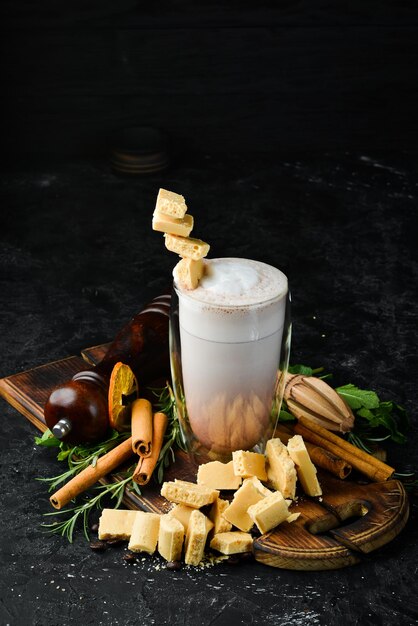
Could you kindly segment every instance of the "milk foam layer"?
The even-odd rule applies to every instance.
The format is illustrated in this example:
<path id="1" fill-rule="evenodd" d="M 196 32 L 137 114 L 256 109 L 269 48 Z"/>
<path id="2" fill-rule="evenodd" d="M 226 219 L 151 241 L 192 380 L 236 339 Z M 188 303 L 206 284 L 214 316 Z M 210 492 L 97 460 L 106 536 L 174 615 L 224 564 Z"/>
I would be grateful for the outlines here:
<path id="1" fill-rule="evenodd" d="M 280 270 L 261 262 L 236 258 L 205 260 L 205 273 L 197 289 L 188 291 L 178 289 L 180 304 L 180 326 L 190 334 L 206 340 L 231 343 L 257 340 L 271 335 L 283 326 L 286 296 L 288 287 L 286 277 Z"/>
<path id="2" fill-rule="evenodd" d="M 200 302 L 224 307 L 233 306 L 246 306 L 267 301 L 285 294 L 288 286 L 286 276 L 278 269 L 264 263 L 247 259 L 233 258 L 205 259 L 205 272 L 196 289 L 181 292 L 189 297 Z"/>

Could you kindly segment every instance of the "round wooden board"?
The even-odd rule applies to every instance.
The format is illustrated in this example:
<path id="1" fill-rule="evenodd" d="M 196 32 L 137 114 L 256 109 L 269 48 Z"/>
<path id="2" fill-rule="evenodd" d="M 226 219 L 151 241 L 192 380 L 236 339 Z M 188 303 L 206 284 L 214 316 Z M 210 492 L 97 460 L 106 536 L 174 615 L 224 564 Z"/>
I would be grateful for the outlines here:
<path id="1" fill-rule="evenodd" d="M 396 479 L 380 483 L 360 484 L 339 480 L 323 473 L 319 476 L 323 492 L 321 498 L 310 499 L 302 496 L 297 503 L 291 507 L 291 511 L 300 513 L 299 519 L 291 523 L 282 523 L 279 527 L 264 535 L 254 541 L 254 552 L 256 560 L 270 566 L 286 569 L 303 570 L 325 570 L 342 568 L 360 562 L 363 555 L 371 552 L 384 545 L 396 537 L 406 524 L 409 513 L 409 502 L 402 483 Z"/>

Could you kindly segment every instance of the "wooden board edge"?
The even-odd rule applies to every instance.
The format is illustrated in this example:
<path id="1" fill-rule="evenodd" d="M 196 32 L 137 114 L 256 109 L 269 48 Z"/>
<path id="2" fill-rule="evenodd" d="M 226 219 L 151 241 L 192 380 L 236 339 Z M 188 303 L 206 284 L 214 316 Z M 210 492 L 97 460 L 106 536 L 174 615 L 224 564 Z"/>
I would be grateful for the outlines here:
<path id="1" fill-rule="evenodd" d="M 4 400 L 32 423 L 43 433 L 47 428 L 46 424 L 42 420 L 41 418 L 37 416 L 38 411 L 34 412 L 30 411 L 28 407 L 22 404 L 13 394 L 10 390 L 12 390 L 12 386 L 6 378 L 0 380 L 0 395 Z"/>
<path id="2" fill-rule="evenodd" d="M 326 548 L 314 549 L 307 552 L 304 547 L 299 550 L 294 547 L 288 549 L 281 547 L 278 549 L 276 545 L 272 548 L 269 544 L 268 539 L 270 532 L 254 540 L 253 549 L 255 560 L 265 565 L 281 569 L 287 569 L 303 571 L 319 571 L 335 569 L 339 569 L 359 563 L 362 560 L 360 554 L 335 541 L 335 545 Z M 273 532 L 277 532 L 276 528 Z"/>

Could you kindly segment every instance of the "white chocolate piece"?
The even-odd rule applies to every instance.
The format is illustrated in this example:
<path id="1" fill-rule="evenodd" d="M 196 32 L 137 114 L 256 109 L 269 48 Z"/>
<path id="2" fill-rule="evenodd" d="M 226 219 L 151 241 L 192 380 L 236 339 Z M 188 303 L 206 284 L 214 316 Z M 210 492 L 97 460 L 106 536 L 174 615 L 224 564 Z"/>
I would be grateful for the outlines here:
<path id="1" fill-rule="evenodd" d="M 190 516 L 193 510 L 197 510 L 193 508 L 184 504 L 177 504 L 166 514 L 170 517 L 173 517 L 179 521 L 183 526 L 186 533 L 187 531 Z"/>
<path id="2" fill-rule="evenodd" d="M 98 536 L 99 540 L 108 540 L 112 539 L 129 540 L 130 538 L 133 524 L 136 517 L 137 511 L 132 510 L 112 509 L 105 508 L 102 512 L 99 521 L 99 525 Z"/>
<path id="3" fill-rule="evenodd" d="M 153 216 L 152 225 L 153 230 L 166 233 L 188 237 L 193 228 L 194 221 L 193 216 L 189 214 L 185 214 L 183 218 L 176 218 L 156 211 Z"/>
<path id="4" fill-rule="evenodd" d="M 267 475 L 265 465 L 265 455 L 248 451 L 239 450 L 232 452 L 234 473 L 238 476 L 247 477 L 255 476 L 260 480 L 267 481 Z"/>
<path id="5" fill-rule="evenodd" d="M 283 497 L 295 498 L 296 484 L 297 475 L 294 463 L 290 457 L 286 446 L 277 438 L 268 440 L 266 445 L 267 471 L 268 480 L 274 488 L 282 493 Z"/>
<path id="6" fill-rule="evenodd" d="M 185 563 L 191 565 L 198 565 L 203 558 L 208 531 L 207 530 L 205 515 L 199 511 L 195 510 L 191 513 L 189 522 L 185 545 Z"/>
<path id="7" fill-rule="evenodd" d="M 230 532 L 225 532 L 217 534 L 213 537 L 210 543 L 210 547 L 226 555 L 253 551 L 252 549 L 253 540 L 251 534 L 238 531 L 234 531 Z"/>
<path id="8" fill-rule="evenodd" d="M 173 274 L 175 282 L 180 288 L 187 290 L 192 290 L 198 287 L 199 281 L 202 277 L 204 272 L 204 264 L 203 259 L 194 260 L 190 258 L 183 258 L 178 262 L 173 271 Z"/>
<path id="9" fill-rule="evenodd" d="M 302 437 L 300 435 L 296 435 L 289 439 L 287 446 L 289 454 L 295 464 L 298 477 L 305 493 L 310 496 L 318 496 L 322 495 L 322 490 L 318 481 L 316 468 L 315 467 L 311 460 Z"/>
<path id="10" fill-rule="evenodd" d="M 235 490 L 239 488 L 242 482 L 242 478 L 234 474 L 233 462 L 225 463 L 217 461 L 212 461 L 199 466 L 197 474 L 197 483 L 218 490 Z"/>
<path id="11" fill-rule="evenodd" d="M 286 520 L 286 521 L 290 523 L 296 520 L 301 514 L 300 512 L 290 513 L 289 515 Z"/>
<path id="12" fill-rule="evenodd" d="M 255 484 L 253 479 L 248 479 L 244 481 L 242 486 L 237 490 L 231 503 L 224 511 L 222 515 L 229 522 L 244 532 L 249 531 L 253 525 L 253 521 L 247 513 L 249 507 L 267 496 L 261 493 Z"/>
<path id="13" fill-rule="evenodd" d="M 248 514 L 259 530 L 263 534 L 277 526 L 288 518 L 289 514 L 287 502 L 279 491 L 276 491 L 248 508 Z"/>
<path id="14" fill-rule="evenodd" d="M 183 526 L 186 533 L 187 533 L 190 517 L 191 514 L 195 509 L 189 506 L 182 504 L 176 504 L 167 514 L 168 517 L 172 517 L 178 520 Z M 211 531 L 214 525 L 212 521 L 206 517 L 205 518 L 207 528 L 207 532 Z M 218 499 L 216 499 L 214 504 L 216 503 Z"/>
<path id="15" fill-rule="evenodd" d="M 168 500 L 175 503 L 184 504 L 195 509 L 201 508 L 204 505 L 213 503 L 218 496 L 219 492 L 208 487 L 185 481 L 176 480 L 173 482 L 164 482 L 161 489 L 161 494 Z"/>
<path id="16" fill-rule="evenodd" d="M 146 552 L 152 555 L 155 551 L 158 539 L 160 520 L 161 516 L 159 514 L 137 511 L 135 520 L 132 529 L 131 537 L 129 542 L 128 549 L 134 552 Z"/>
<path id="17" fill-rule="evenodd" d="M 229 506 L 229 502 L 218 497 L 213 504 L 209 512 L 209 518 L 213 524 L 213 528 L 212 535 L 216 535 L 216 534 L 230 531 L 233 525 L 223 517 L 223 513 L 228 506 Z"/>
<path id="18" fill-rule="evenodd" d="M 167 515 L 161 515 L 158 540 L 158 551 L 163 558 L 168 561 L 176 561 L 180 560 L 181 556 L 185 531 L 183 525 L 174 517 L 170 517 Z"/>
<path id="19" fill-rule="evenodd" d="M 247 482 L 250 482 L 262 496 L 267 496 L 271 494 L 273 492 L 263 485 L 257 477 L 253 476 L 254 477 L 244 479 L 243 484 Z"/>
<path id="20" fill-rule="evenodd" d="M 161 213 L 177 218 L 183 218 L 187 210 L 187 206 L 184 198 L 182 195 L 160 188 L 158 194 L 156 204 L 155 211 Z"/>
<path id="21" fill-rule="evenodd" d="M 165 245 L 168 250 L 178 254 L 182 257 L 198 260 L 204 257 L 208 254 L 210 247 L 207 243 L 199 239 L 187 237 L 181 237 L 177 235 L 172 235 L 167 233 L 164 235 L 165 239 Z"/>

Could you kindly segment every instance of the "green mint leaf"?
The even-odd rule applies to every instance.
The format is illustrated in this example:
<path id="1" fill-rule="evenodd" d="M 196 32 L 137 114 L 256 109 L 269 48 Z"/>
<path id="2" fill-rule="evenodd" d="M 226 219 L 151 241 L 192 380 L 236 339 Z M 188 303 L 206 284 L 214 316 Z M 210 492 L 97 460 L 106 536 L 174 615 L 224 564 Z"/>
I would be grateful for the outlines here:
<path id="1" fill-rule="evenodd" d="M 291 374 L 300 374 L 304 376 L 312 376 L 313 374 L 313 370 L 311 367 L 300 364 L 295 364 L 297 365 L 289 366 L 287 371 Z"/>
<path id="2" fill-rule="evenodd" d="M 281 409 L 279 416 L 279 421 L 284 422 L 292 421 L 292 422 L 296 421 L 296 418 L 289 412 L 283 409 Z"/>
<path id="3" fill-rule="evenodd" d="M 57 460 L 60 461 L 65 460 L 68 456 L 70 454 L 71 450 L 70 448 L 66 449 L 63 449 L 59 452 L 57 456 Z"/>
<path id="4" fill-rule="evenodd" d="M 356 411 L 356 419 L 355 430 L 358 435 L 362 433 L 367 440 L 376 440 L 376 435 L 372 432 L 374 429 L 384 433 L 383 439 L 390 437 L 395 443 L 405 443 L 407 439 L 404 433 L 407 429 L 408 421 L 403 409 L 391 401 L 379 402 L 378 407 L 371 409 L 362 407 Z"/>
<path id="5" fill-rule="evenodd" d="M 352 384 L 348 384 L 337 388 L 335 390 L 347 403 L 352 409 L 359 409 L 363 407 L 367 409 L 373 409 L 379 407 L 379 399 L 376 393 L 370 390 L 362 390 Z"/>
<path id="6" fill-rule="evenodd" d="M 396 443 L 403 444 L 407 442 L 407 437 L 403 434 L 397 430 L 396 432 L 391 434 L 391 439 Z"/>
<path id="7" fill-rule="evenodd" d="M 61 441 L 55 437 L 49 429 L 47 429 L 42 435 L 41 437 L 37 437 L 37 435 L 34 439 L 36 445 L 47 447 L 58 447 L 61 445 Z"/>
<path id="8" fill-rule="evenodd" d="M 397 443 L 406 443 L 406 436 L 399 431 L 397 423 L 395 418 L 393 414 L 394 403 L 389 401 L 390 402 L 382 402 L 379 406 L 375 413 L 374 419 L 372 424 L 377 426 L 381 425 L 387 428 L 391 435 L 391 439 Z"/>
<path id="9" fill-rule="evenodd" d="M 312 376 L 317 377 L 323 379 L 327 379 L 332 378 L 332 374 L 328 373 L 323 374 L 324 367 L 318 367 L 314 369 L 308 366 L 301 364 L 294 365 L 290 365 L 288 368 L 288 373 L 294 375 L 296 374 L 309 377 Z"/>
<path id="10" fill-rule="evenodd" d="M 374 417 L 374 415 L 372 411 L 371 410 L 364 407 L 362 407 L 356 411 L 356 415 L 364 418 L 369 421 L 372 421 Z"/>

